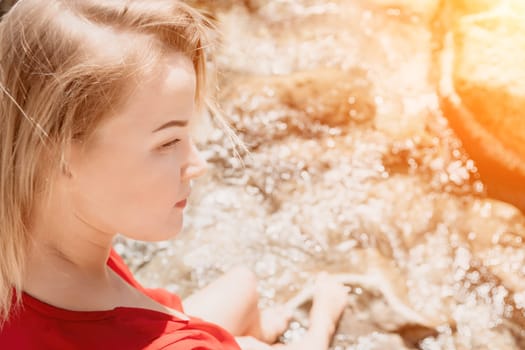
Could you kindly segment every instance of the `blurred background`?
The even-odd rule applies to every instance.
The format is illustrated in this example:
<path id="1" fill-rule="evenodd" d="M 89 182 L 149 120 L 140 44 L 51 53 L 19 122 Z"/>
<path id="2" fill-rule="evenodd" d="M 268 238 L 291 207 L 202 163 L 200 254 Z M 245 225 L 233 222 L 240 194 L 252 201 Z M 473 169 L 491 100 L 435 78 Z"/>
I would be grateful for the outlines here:
<path id="1" fill-rule="evenodd" d="M 187 1 L 206 12 L 220 30 L 220 45 L 213 49 L 217 60 L 209 68 L 217 73 L 217 97 L 224 114 L 248 150 L 235 149 L 227 134 L 209 116 L 200 136 L 200 148 L 210 165 L 210 172 L 194 186 L 184 232 L 175 240 L 152 245 L 119 239 L 115 246 L 145 285 L 164 287 L 184 297 L 239 263 L 251 267 L 260 279 L 261 307 L 285 302 L 308 287 L 316 273 L 323 270 L 344 275 L 351 288 L 349 302 L 332 345 L 334 349 L 525 349 L 525 119 L 523 115 L 525 104 L 525 2 L 518 0 L 233 0 Z M 307 325 L 308 302 L 299 309 L 281 341 L 287 342 L 301 335 Z M 0 11 L 6 12 L 15 1 L 1 0 Z"/>

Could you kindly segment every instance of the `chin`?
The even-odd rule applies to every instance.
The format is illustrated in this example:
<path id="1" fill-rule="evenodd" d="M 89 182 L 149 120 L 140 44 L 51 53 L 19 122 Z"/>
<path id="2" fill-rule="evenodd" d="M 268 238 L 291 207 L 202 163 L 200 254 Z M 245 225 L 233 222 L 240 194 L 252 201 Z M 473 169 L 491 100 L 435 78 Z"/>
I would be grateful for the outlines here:
<path id="1" fill-rule="evenodd" d="M 161 229 L 157 228 L 156 230 L 150 230 L 147 232 L 142 232 L 135 234 L 128 234 L 124 232 L 121 233 L 124 237 L 135 240 L 140 241 L 153 243 L 154 242 L 159 242 L 172 239 L 176 237 L 180 233 L 182 229 L 182 223 L 180 226 Z"/>
<path id="2" fill-rule="evenodd" d="M 171 232 L 156 236 L 152 235 L 152 237 L 146 237 L 144 240 L 148 242 L 159 242 L 172 239 L 176 237 L 180 232 L 181 231 L 174 231 L 172 232 Z"/>

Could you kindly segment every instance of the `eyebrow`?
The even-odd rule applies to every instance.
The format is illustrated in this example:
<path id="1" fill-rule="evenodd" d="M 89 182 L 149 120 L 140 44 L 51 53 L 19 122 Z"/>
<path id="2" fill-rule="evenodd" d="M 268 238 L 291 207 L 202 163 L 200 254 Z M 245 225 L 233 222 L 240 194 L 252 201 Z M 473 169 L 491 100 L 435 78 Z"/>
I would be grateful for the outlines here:
<path id="1" fill-rule="evenodd" d="M 172 126 L 179 127 L 183 127 L 187 126 L 188 122 L 189 121 L 183 120 L 172 120 L 160 126 L 151 132 L 153 132 L 153 133 L 169 127 L 174 127 Z"/>

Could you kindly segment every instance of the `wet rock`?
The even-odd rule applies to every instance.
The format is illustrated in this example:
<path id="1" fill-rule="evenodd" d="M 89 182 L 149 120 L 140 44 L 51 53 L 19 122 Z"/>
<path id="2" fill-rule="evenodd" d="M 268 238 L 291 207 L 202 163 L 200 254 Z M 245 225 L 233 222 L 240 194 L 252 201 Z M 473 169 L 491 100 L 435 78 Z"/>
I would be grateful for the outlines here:
<path id="1" fill-rule="evenodd" d="M 456 16 L 461 16 L 483 12 L 485 12 L 495 8 L 506 0 L 448 0 L 446 2 Z"/>
<path id="2" fill-rule="evenodd" d="M 7 12 L 16 2 L 18 0 L 2 0 L 4 1 L 0 1 L 0 16 L 1 16 Z"/>
<path id="3" fill-rule="evenodd" d="M 311 133 L 315 133 L 315 125 L 324 125 L 329 127 L 346 126 L 355 123 L 363 123 L 373 120 L 375 113 L 375 105 L 370 94 L 371 86 L 364 73 L 357 69 L 346 71 L 334 69 L 320 69 L 283 75 L 238 77 L 228 76 L 222 80 L 225 86 L 219 98 L 223 101 L 223 109 L 233 122 L 235 129 L 243 133 L 243 136 L 252 136 L 247 142 L 260 142 L 269 138 L 276 138 L 293 133 L 305 136 Z"/>
<path id="4" fill-rule="evenodd" d="M 406 350 L 410 349 L 404 343 L 402 338 L 394 334 L 382 334 L 377 332 L 366 336 L 359 337 L 356 341 L 355 345 L 346 347 L 347 350 L 359 350 L 363 349 L 372 350 Z"/>
<path id="5" fill-rule="evenodd" d="M 422 19 L 426 22 L 431 20 L 435 15 L 438 9 L 440 2 L 439 0 L 421 0 L 417 1 L 409 0 L 372 0 L 367 2 L 377 6 L 380 8 L 387 10 L 390 14 L 395 15 L 399 15 L 403 14 L 411 16 L 416 16 Z"/>
<path id="6" fill-rule="evenodd" d="M 277 94 L 285 105 L 293 109 L 303 111 L 309 119 L 333 126 L 348 124 L 350 122 L 363 122 L 373 118 L 375 105 L 366 94 L 370 86 L 359 71 L 318 70 L 316 71 L 302 72 L 291 75 L 286 79 L 275 85 Z"/>
<path id="7" fill-rule="evenodd" d="M 456 22 L 452 30 L 444 38 L 444 46 L 439 63 L 441 75 L 439 90 L 444 113 L 464 143 L 465 148 L 476 162 L 482 178 L 486 182 L 488 194 L 515 205 L 522 210 L 525 210 L 525 153 L 525 116 L 523 112 L 525 105 L 525 69 L 522 63 L 525 59 L 525 41 L 522 34 L 525 30 L 525 10 L 519 13 L 519 5 L 512 7 L 511 1 L 509 7 L 495 7 L 491 10 L 461 17 Z M 469 8 L 472 11 L 485 9 Z"/>
<path id="8" fill-rule="evenodd" d="M 493 13 L 498 11 L 498 9 L 511 9 L 512 11 L 516 11 L 523 14 L 523 10 L 525 10 L 525 3 L 520 0 L 446 0 L 445 2 L 454 12 L 456 16 L 462 17 L 466 15 L 476 14 L 481 13 Z"/>
<path id="9" fill-rule="evenodd" d="M 453 82 L 455 90 L 466 108 L 472 112 L 473 116 L 488 132 L 492 134 L 507 148 L 514 150 L 525 160 L 525 96 L 525 39 L 522 35 L 525 31 L 525 16 L 505 15 L 492 13 L 468 17 L 461 20 L 454 31 L 454 43 Z"/>

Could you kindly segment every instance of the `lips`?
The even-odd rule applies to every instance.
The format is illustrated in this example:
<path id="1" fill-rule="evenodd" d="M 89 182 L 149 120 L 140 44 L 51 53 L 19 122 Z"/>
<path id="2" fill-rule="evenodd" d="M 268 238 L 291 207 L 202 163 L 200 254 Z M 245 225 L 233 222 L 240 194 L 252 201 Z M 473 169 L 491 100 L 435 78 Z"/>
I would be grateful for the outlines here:
<path id="1" fill-rule="evenodd" d="M 191 192 L 191 188 L 186 189 L 188 190 L 182 192 L 183 196 L 183 199 L 178 202 L 173 206 L 177 208 L 182 208 L 186 207 L 187 203 L 189 197 Z"/>
<path id="2" fill-rule="evenodd" d="M 183 208 L 185 207 L 187 203 L 187 199 L 185 199 L 181 201 L 176 203 L 175 206 L 175 207 L 179 208 Z"/>

